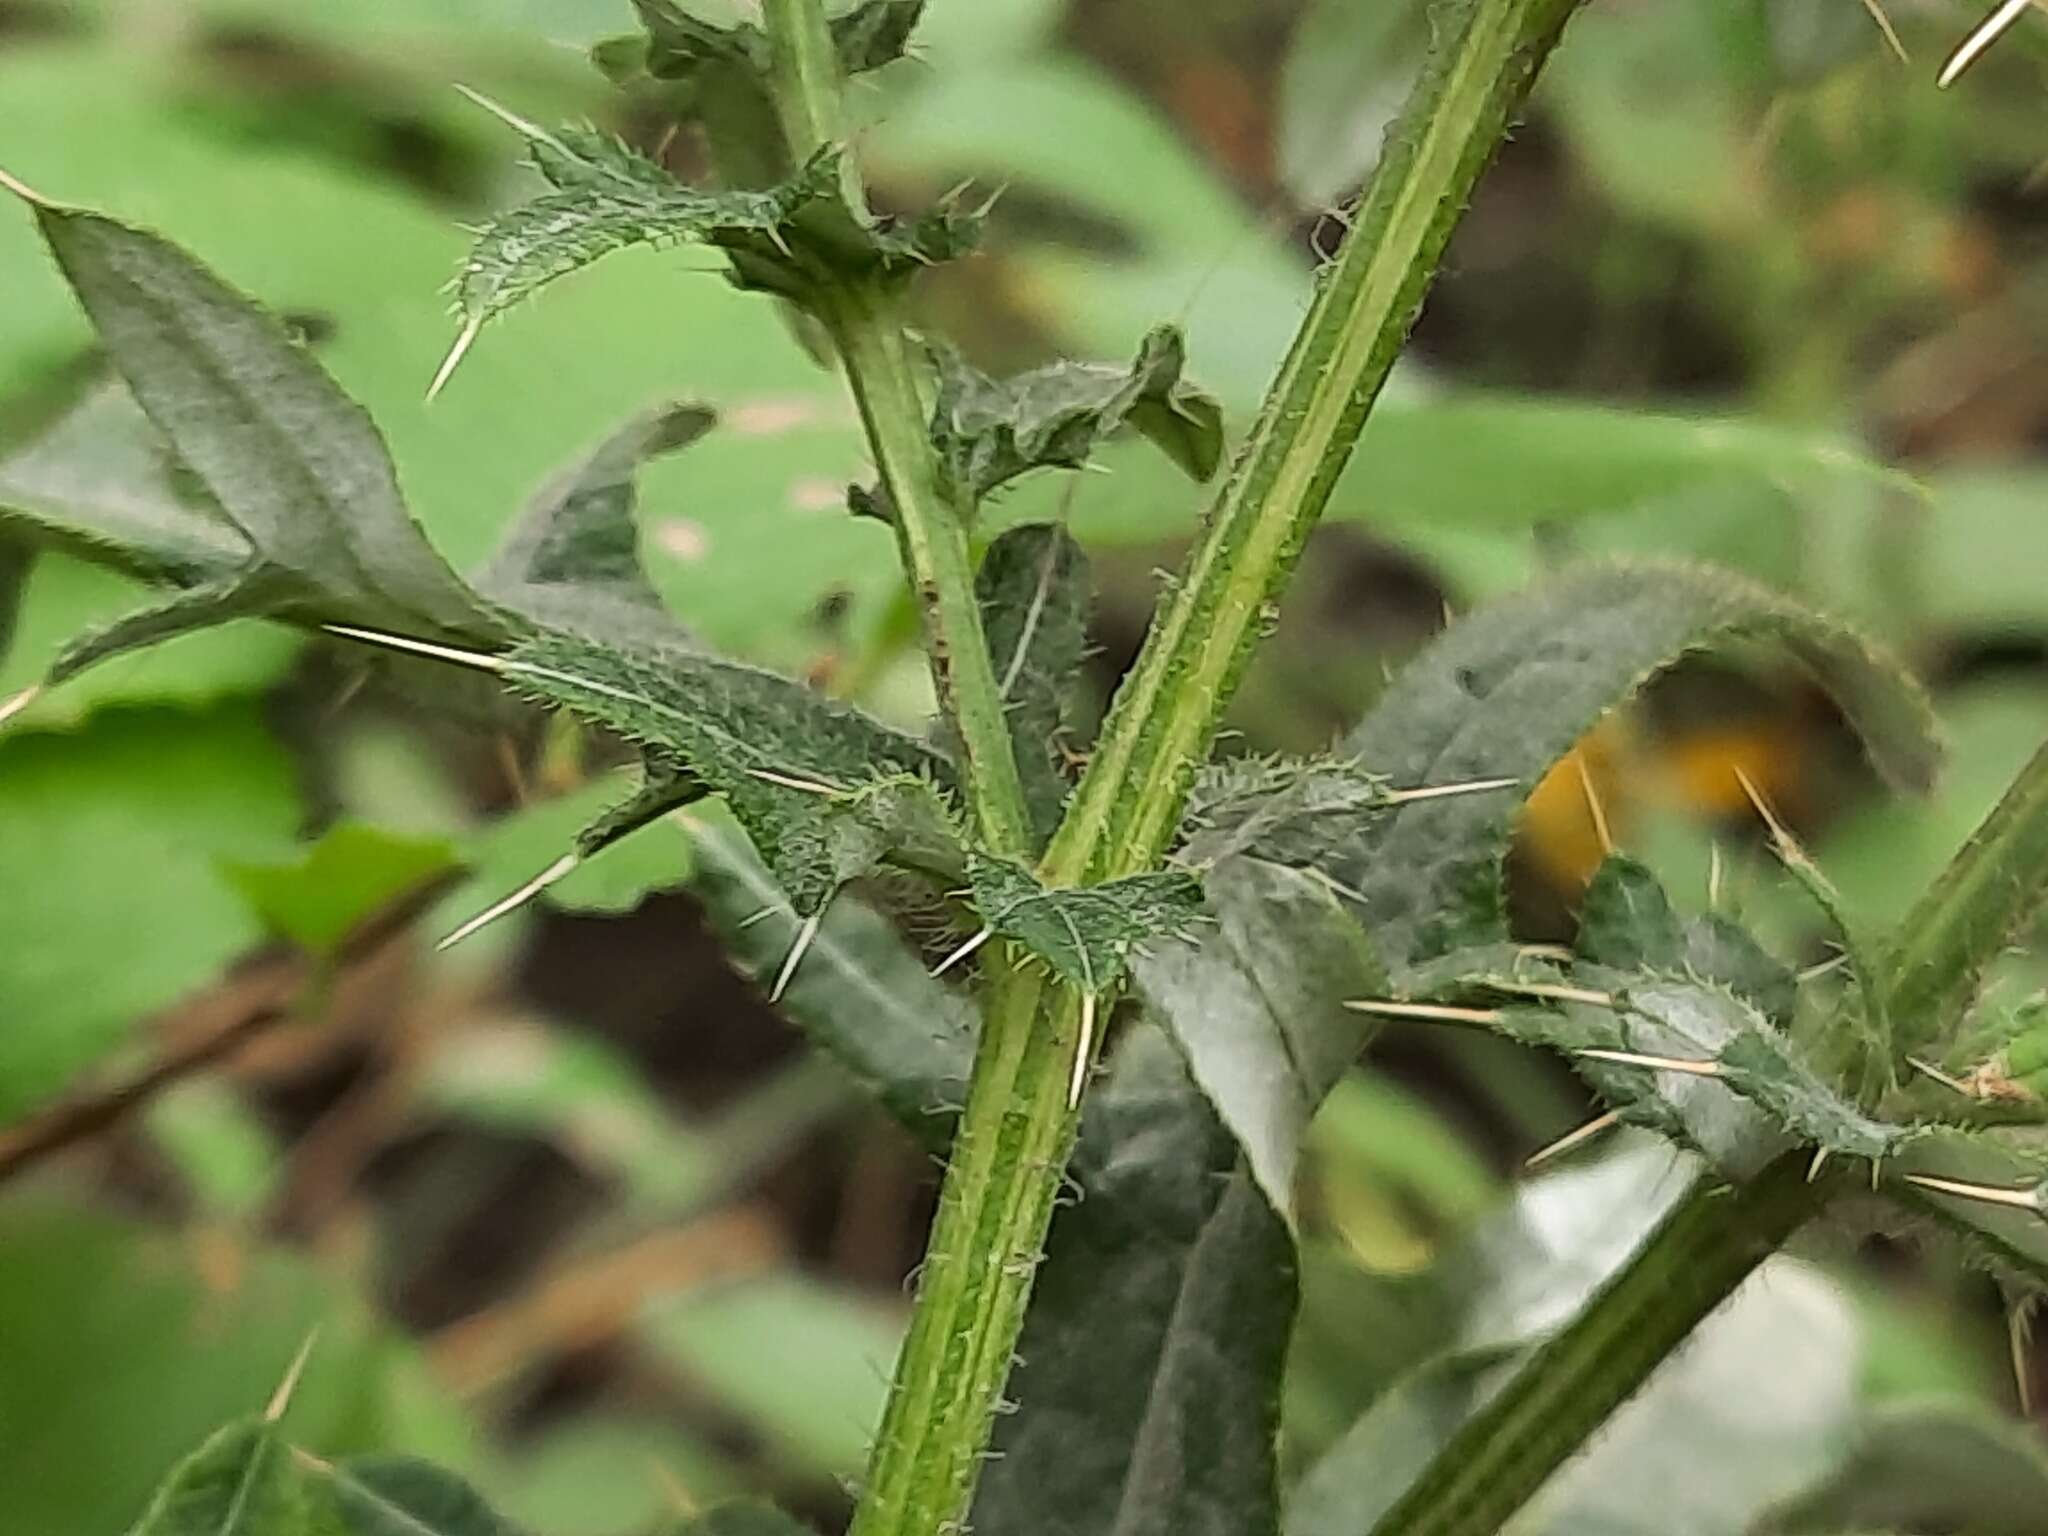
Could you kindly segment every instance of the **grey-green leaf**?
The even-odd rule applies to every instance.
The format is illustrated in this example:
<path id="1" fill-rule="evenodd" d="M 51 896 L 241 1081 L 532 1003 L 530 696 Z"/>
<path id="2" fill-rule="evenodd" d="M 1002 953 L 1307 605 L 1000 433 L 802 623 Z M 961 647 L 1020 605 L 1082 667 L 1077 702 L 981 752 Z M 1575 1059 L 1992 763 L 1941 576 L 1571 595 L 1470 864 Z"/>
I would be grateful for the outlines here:
<path id="1" fill-rule="evenodd" d="M 1385 779 L 1355 762 L 1327 759 L 1239 758 L 1213 763 L 1203 770 L 1191 791 L 1183 820 L 1184 859 L 1205 866 L 1238 854 L 1297 868 L 1314 868 L 1343 857 L 1398 803 Z"/>
<path id="2" fill-rule="evenodd" d="M 975 856 L 968 864 L 975 906 L 990 929 L 1025 946 L 1074 986 L 1092 994 L 1105 991 L 1119 980 L 1140 946 L 1184 933 L 1202 918 L 1202 887 L 1194 877 L 1182 871 L 1151 872 L 1087 887 L 1047 888 L 1021 865 L 993 856 Z"/>
<path id="3" fill-rule="evenodd" d="M 457 1474 L 424 1461 L 396 1455 L 354 1457 L 325 1471 L 346 1536 L 522 1536 L 521 1529 L 495 1513 L 479 1493 Z"/>
<path id="4" fill-rule="evenodd" d="M 1143 1026 L 1124 1040 L 1107 1081 L 1090 1095 L 1073 1172 L 1086 1194 L 1055 1222 L 1018 1349 L 1022 1363 L 1008 1390 L 1024 1409 L 997 1422 L 994 1459 L 984 1468 L 971 1523 L 986 1536 L 1257 1536 L 1275 1531 L 1278 1384 L 1296 1299 L 1292 1236 L 1243 1166 L 1232 1141 L 1160 1032 Z"/>
<path id="5" fill-rule="evenodd" d="M 1992 1133 L 1936 1128 L 1908 1136 L 1884 1166 L 1888 1191 L 1909 1209 L 1919 1212 L 1961 1242 L 1966 1253 L 2016 1288 L 2035 1293 L 2048 1288 L 2048 1165 L 2036 1151 L 2023 1150 Z M 1977 1191 L 1975 1198 L 1938 1185 L 1915 1183 L 1917 1177 Z"/>
<path id="6" fill-rule="evenodd" d="M 134 397 L 255 555 L 233 578 L 252 593 L 251 607 L 304 622 L 358 624 L 438 637 L 488 641 L 502 632 L 497 622 L 432 548 L 405 507 L 388 454 L 372 423 L 272 316 L 170 242 L 87 211 L 42 205 L 36 213 L 46 241 Z"/>
<path id="7" fill-rule="evenodd" d="M 1863 738 L 1875 765 L 1894 783 L 1917 788 L 1929 783 L 1939 757 L 1933 718 L 1920 688 L 1902 668 L 1853 631 L 1747 580 L 1707 568 L 1652 560 L 1591 563 L 1482 610 L 1455 625 L 1401 674 L 1376 707 L 1346 740 L 1343 747 L 1398 785 L 1446 784 L 1506 777 L 1532 787 L 1602 715 L 1688 652 L 1740 642 L 1759 642 L 1801 664 L 1825 687 Z M 1506 936 L 1501 865 L 1522 795 L 1472 795 L 1406 802 L 1367 834 L 1334 874 L 1365 896 L 1367 924 L 1396 966 Z"/>
<path id="8" fill-rule="evenodd" d="M 790 894 L 807 911 L 816 910 L 844 881 L 864 872 L 899 844 L 923 847 L 951 817 L 937 795 L 951 780 L 950 765 L 929 748 L 846 704 L 828 700 L 779 675 L 681 650 L 627 654 L 569 634 L 545 634 L 516 649 L 500 664 L 508 685 L 532 699 L 565 708 L 639 746 L 648 762 L 650 790 L 594 844 L 708 790 L 723 794 Z M 871 800 L 877 783 L 893 783 L 896 793 Z"/>
<path id="9" fill-rule="evenodd" d="M 1183 380 L 1184 340 L 1175 328 L 1166 325 L 1149 332 L 1129 369 L 1062 361 L 999 381 L 982 373 L 948 348 L 935 349 L 940 381 L 931 426 L 933 442 L 957 485 L 977 502 L 1008 481 L 1039 467 L 1082 467 L 1103 440 L 1126 426 L 1140 432 L 1195 480 L 1207 480 L 1217 468 L 1223 441 L 1220 403 Z"/>
<path id="10" fill-rule="evenodd" d="M 1323 1099 L 1364 1047 L 1370 1020 L 1345 1006 L 1345 1000 L 1382 995 L 1386 979 L 1368 939 L 1326 888 L 1300 873 L 1247 858 L 1221 863 L 1204 881 L 1207 906 L 1216 926 L 1155 945 L 1132 965 L 1135 984 L 1151 1012 L 1171 1032 L 1186 1056 L 1193 1076 L 1241 1145 L 1248 1167 L 1273 1210 L 1292 1220 L 1296 1170 L 1307 1129 Z"/>
<path id="11" fill-rule="evenodd" d="M 489 562 L 475 574 L 475 585 L 481 593 L 541 627 L 567 630 L 625 648 L 689 644 L 689 636 L 667 610 L 641 567 L 635 518 L 637 473 L 646 460 L 687 447 L 711 428 L 716 415 L 699 405 L 674 405 L 646 413 L 618 430 L 582 460 L 561 472 L 532 499 Z"/>
<path id="12" fill-rule="evenodd" d="M 1029 524 L 1007 530 L 990 545 L 977 576 L 977 596 L 1033 829 L 1041 848 L 1055 829 L 1071 789 L 1070 767 L 1080 746 L 1080 672 L 1086 649 L 1090 578 L 1086 554 L 1063 528 L 1049 524 Z"/>

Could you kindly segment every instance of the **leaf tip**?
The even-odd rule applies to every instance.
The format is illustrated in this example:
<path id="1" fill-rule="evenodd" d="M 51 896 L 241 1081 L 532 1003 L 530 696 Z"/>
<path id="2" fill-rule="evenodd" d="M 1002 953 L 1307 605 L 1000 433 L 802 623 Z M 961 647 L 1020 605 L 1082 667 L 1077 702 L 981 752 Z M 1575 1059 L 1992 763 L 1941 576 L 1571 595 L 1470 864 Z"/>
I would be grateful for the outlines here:
<path id="1" fill-rule="evenodd" d="M 438 941 L 435 946 L 435 953 L 444 952 L 499 919 L 531 901 L 543 891 L 572 872 L 581 862 L 579 855 L 573 852 L 564 855 L 514 891 L 461 924 Z"/>
<path id="2" fill-rule="evenodd" d="M 283 1417 L 298 1386 L 319 1336 L 320 1329 L 316 1326 L 306 1335 L 290 1365 L 265 1407 L 263 1419 L 266 1424 L 275 1424 Z"/>
<path id="3" fill-rule="evenodd" d="M 38 209 L 54 209 L 61 205 L 37 191 L 4 169 L 0 167 L 0 188 Z"/>
<path id="4" fill-rule="evenodd" d="M 44 684 L 34 684 L 0 703 L 0 727 L 31 707 L 45 692 Z"/>
<path id="5" fill-rule="evenodd" d="M 436 399 L 478 336 L 482 322 L 481 317 L 471 317 L 464 325 L 434 375 L 426 392 L 425 399 L 429 404 Z"/>

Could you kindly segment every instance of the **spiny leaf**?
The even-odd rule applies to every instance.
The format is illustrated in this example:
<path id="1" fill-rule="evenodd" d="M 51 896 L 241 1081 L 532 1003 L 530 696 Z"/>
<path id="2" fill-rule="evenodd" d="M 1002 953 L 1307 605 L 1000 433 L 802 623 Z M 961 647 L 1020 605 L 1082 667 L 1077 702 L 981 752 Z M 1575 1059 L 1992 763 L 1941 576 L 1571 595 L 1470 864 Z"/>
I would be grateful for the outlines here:
<path id="1" fill-rule="evenodd" d="M 554 189 L 497 216 L 483 228 L 453 286 L 464 327 L 433 385 L 438 390 L 485 322 L 539 289 L 620 249 L 691 242 L 711 244 L 726 253 L 737 285 L 773 292 L 804 305 L 848 278 L 895 280 L 963 253 L 979 234 L 980 216 L 949 200 L 910 222 L 871 218 L 846 203 L 837 149 L 821 150 L 784 181 L 770 189 L 706 191 L 682 184 L 660 166 L 614 138 L 589 130 L 547 131 L 503 113 L 529 140 L 531 161 Z"/>
<path id="2" fill-rule="evenodd" d="M 637 471 L 646 460 L 687 447 L 712 427 L 716 416 L 700 406 L 675 405 L 645 414 L 615 432 L 594 451 L 543 488 L 514 523 L 497 552 L 473 579 L 480 592 L 543 628 L 567 630 L 624 647 L 688 644 L 688 635 L 669 613 L 641 568 L 635 512 Z"/>
<path id="3" fill-rule="evenodd" d="M 1194 1078 L 1240 1144 L 1250 1171 L 1273 1209 L 1292 1221 L 1297 1167 L 1310 1122 L 1334 1084 L 1357 1058 L 1369 1031 L 1368 1018 L 1343 1006 L 1344 999 L 1377 993 L 1386 982 L 1369 940 L 1326 888 L 1305 875 L 1252 859 L 1236 858 L 1218 865 L 1204 880 L 1206 907 L 1216 926 L 1160 942 L 1133 962 L 1134 984 L 1149 1008 L 1178 1041 Z"/>
<path id="4" fill-rule="evenodd" d="M 1657 878 L 1645 865 L 1620 854 L 1605 860 L 1588 886 L 1581 905 L 1575 951 L 1584 961 L 1620 973 L 1645 972 L 1674 977 L 1691 977 L 1725 986 L 1781 1027 L 1790 1023 L 1796 1004 L 1796 981 L 1790 969 L 1770 955 L 1741 926 L 1718 914 L 1681 918 Z"/>
<path id="5" fill-rule="evenodd" d="M 1073 985 L 1093 995 L 1106 991 L 1122 976 L 1138 946 L 1184 932 L 1202 916 L 1202 888 L 1192 875 L 1176 871 L 1146 873 L 1087 887 L 1047 888 L 1025 867 L 994 856 L 975 856 L 968 863 L 975 905 L 989 929 L 1024 945 Z"/>
<path id="6" fill-rule="evenodd" d="M 504 627 L 434 552 L 404 506 L 388 454 L 370 421 L 269 314 L 168 241 L 82 210 L 40 205 L 35 213 L 47 242 L 130 391 L 251 553 L 245 562 L 228 567 L 225 547 L 207 554 L 203 577 L 123 645 L 243 613 L 262 613 L 313 623 L 351 623 L 443 638 L 492 641 Z M 200 526 L 189 516 L 176 524 L 188 536 Z"/>
<path id="7" fill-rule="evenodd" d="M 1647 560 L 1590 564 L 1461 620 L 1405 670 L 1343 747 L 1397 784 L 1437 784 L 1510 777 L 1532 787 L 1605 712 L 1690 651 L 1737 642 L 1761 642 L 1803 665 L 1831 693 L 1888 779 L 1923 788 L 1938 761 L 1933 720 L 1922 693 L 1905 672 L 1852 631 L 1754 583 L 1707 568 Z M 1364 896 L 1367 925 L 1398 966 L 1506 935 L 1500 869 L 1520 797 L 1473 795 L 1399 805 L 1332 873 Z"/>
<path id="8" fill-rule="evenodd" d="M 745 22 L 721 26 L 693 17 L 671 0 L 633 0 L 647 36 L 646 68 L 659 79 L 686 80 L 708 65 L 743 62 L 765 78 L 770 66 L 768 38 L 758 26 Z M 903 56 L 910 36 L 924 9 L 924 0 L 867 0 L 830 19 L 830 27 L 842 73 L 849 75 L 875 70 Z"/>
<path id="9" fill-rule="evenodd" d="M 1090 581 L 1087 557 L 1065 529 L 1049 524 L 1029 524 L 1007 530 L 990 545 L 977 576 L 977 597 L 1033 826 L 1040 847 L 1052 836 L 1071 788 L 1072 743 L 1080 725 L 1076 694 L 1086 646 Z"/>
<path id="10" fill-rule="evenodd" d="M 1206 481 L 1216 469 L 1222 450 L 1221 407 L 1215 399 L 1183 381 L 1184 343 L 1178 329 L 1164 325 L 1146 335 L 1130 368 L 1062 361 L 999 381 L 978 371 L 949 347 L 934 348 L 939 387 L 931 424 L 932 441 L 956 485 L 977 503 L 1006 482 L 1037 468 L 1083 466 L 1103 440 L 1127 426 L 1147 437 L 1192 478 Z"/>
<path id="11" fill-rule="evenodd" d="M 337 1536 L 331 1510 L 305 1485 L 274 1423 L 253 1417 L 224 1427 L 174 1470 L 129 1536 Z"/>
<path id="12" fill-rule="evenodd" d="M 1243 1536 L 1271 1530 L 1276 1499 L 1277 1390 L 1296 1299 L 1295 1255 L 1287 1225 L 1262 1197 L 1230 1138 L 1160 1032 L 1143 1025 L 1123 1040 L 1106 1082 L 1090 1095 L 1072 1171 L 1086 1194 L 1055 1222 L 1018 1349 L 1021 1363 L 1010 1390 L 1028 1409 L 1000 1420 L 973 1508 L 972 1527 L 988 1536 Z"/>
<path id="13" fill-rule="evenodd" d="M 2011 1285 L 2033 1293 L 2048 1289 L 2048 1165 L 2037 1152 L 2015 1147 L 1995 1133 L 1933 1128 L 1909 1136 L 1885 1166 L 1887 1192 L 1908 1208 L 1933 1218 L 1941 1228 L 1961 1241 L 1966 1252 Z"/>
<path id="14" fill-rule="evenodd" d="M 1184 859 L 1205 866 L 1239 854 L 1297 868 L 1317 867 L 1355 846 L 1368 827 L 1382 819 L 1397 801 L 1385 779 L 1355 762 L 1330 759 L 1241 758 L 1207 765 L 1194 783 L 1183 818 Z"/>
<path id="15" fill-rule="evenodd" d="M 1901 923 L 1887 958 L 1886 980 L 1895 1042 L 1901 1055 L 1946 1044 L 1979 992 L 1986 969 L 2048 895 L 2048 746 L 2044 746 L 2021 772 L 1998 805 Z"/>
<path id="16" fill-rule="evenodd" d="M 805 912 L 814 911 L 845 881 L 871 868 L 896 841 L 927 852 L 951 817 L 936 796 L 951 780 L 950 767 L 936 752 L 847 705 L 831 701 L 775 674 L 681 650 L 628 655 L 571 635 L 543 635 L 514 650 L 499 666 L 508 685 L 528 698 L 563 707 L 639 746 L 649 765 L 647 790 L 584 841 L 591 848 L 706 790 L 723 794 L 792 897 Z M 895 786 L 885 797 L 874 793 L 880 780 Z"/>
<path id="17" fill-rule="evenodd" d="M 332 1490 L 345 1536 L 521 1536 L 521 1529 L 495 1513 L 480 1494 L 458 1475 L 424 1461 L 396 1455 L 354 1457 L 337 1465 L 320 1467 L 320 1475 Z"/>

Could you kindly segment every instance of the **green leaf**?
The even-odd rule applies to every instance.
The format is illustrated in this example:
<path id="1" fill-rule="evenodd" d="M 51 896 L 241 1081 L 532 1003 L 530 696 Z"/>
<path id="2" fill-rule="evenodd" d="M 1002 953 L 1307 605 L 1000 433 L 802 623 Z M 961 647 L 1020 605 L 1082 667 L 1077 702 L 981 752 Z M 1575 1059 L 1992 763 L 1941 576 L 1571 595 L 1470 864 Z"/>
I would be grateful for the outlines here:
<path id="1" fill-rule="evenodd" d="M 2048 897 L 2048 745 L 2044 745 L 2021 771 L 1990 815 L 1903 919 L 1887 959 L 1885 983 L 1897 1050 L 1902 1054 L 1947 1043 L 1981 989 L 1985 971 Z"/>
<path id="2" fill-rule="evenodd" d="M 641 749 L 650 774 L 640 797 L 585 834 L 587 852 L 706 791 L 722 794 L 793 898 L 808 912 L 817 910 L 842 884 L 898 850 L 926 857 L 949 835 L 950 813 L 938 798 L 952 773 L 934 751 L 847 705 L 827 699 L 775 674 L 681 650 L 627 655 L 569 634 L 538 636 L 497 665 L 514 691 L 608 728 Z"/>
<path id="3" fill-rule="evenodd" d="M 504 630 L 430 546 L 405 508 L 385 446 L 367 417 L 267 313 L 166 240 L 81 210 L 39 205 L 35 213 L 52 252 L 136 399 L 253 554 L 245 564 L 187 586 L 180 596 L 59 659 L 53 677 L 120 649 L 245 613 L 265 613 L 309 623 L 348 623 L 444 638 L 488 642 Z"/>
<path id="4" fill-rule="evenodd" d="M 261 940 L 263 932 L 219 870 L 221 859 L 285 856 L 302 817 L 290 760 L 250 709 L 232 709 L 201 713 L 121 711 L 76 734 L 26 734 L 0 739 L 0 882 L 20 894 L 0 929 L 0 1058 L 0 1122 L 8 1121 L 63 1087 L 130 1037 L 149 1016 L 216 977 L 227 964 Z M 109 942 L 119 945 L 119 964 L 108 964 Z"/>
<path id="5" fill-rule="evenodd" d="M 33 559 L 33 552 L 29 546 L 19 541 L 0 536 L 0 660 L 4 660 L 12 643 L 23 591 Z"/>
<path id="6" fill-rule="evenodd" d="M 1690 977 L 1724 986 L 1782 1027 L 1790 1023 L 1797 1002 L 1795 977 L 1789 968 L 1765 951 L 1745 929 L 1718 914 L 1681 918 L 1657 878 L 1644 864 L 1617 854 L 1601 863 L 1582 900 L 1574 951 L 1587 962 L 1619 973 L 1645 972 L 1674 977 Z"/>
<path id="7" fill-rule="evenodd" d="M 267 928 L 314 954 L 330 957 L 357 926 L 408 893 L 417 891 L 455 867 L 455 848 L 444 840 L 409 837 L 358 823 L 341 823 L 288 860 L 268 863 L 227 861 L 222 871 Z"/>
<path id="8" fill-rule="evenodd" d="M 685 644 L 690 638 L 670 614 L 650 582 L 641 563 L 635 514 L 637 472 L 644 461 L 687 447 L 712 427 L 715 414 L 697 405 L 674 405 L 644 414 L 609 436 L 598 448 L 550 482 L 528 505 L 490 561 L 475 576 L 475 586 L 485 595 L 543 628 L 567 630 L 625 648 Z"/>
<path id="9" fill-rule="evenodd" d="M 1241 1146 L 1249 1169 L 1272 1209 L 1292 1221 L 1296 1178 L 1305 1135 L 1323 1100 L 1364 1046 L 1369 1020 L 1344 1006 L 1344 1000 L 1377 995 L 1385 988 L 1385 976 L 1367 939 L 1326 888 L 1293 871 L 1241 857 L 1216 866 L 1205 882 L 1207 909 L 1216 926 L 1155 945 L 1132 965 L 1135 985 L 1153 1015 L 1167 1027 L 1188 1059 L 1189 1070 Z"/>
<path id="10" fill-rule="evenodd" d="M 746 22 L 720 26 L 694 17 L 671 0 L 633 0 L 648 38 L 646 68 L 660 79 L 687 79 L 709 65 L 743 61 L 765 79 L 769 66 L 767 35 L 757 26 Z M 903 56 L 909 39 L 924 9 L 925 0 L 866 0 L 830 18 L 830 28 L 843 74 L 852 75 L 878 69 Z"/>
<path id="11" fill-rule="evenodd" d="M 988 928 L 1025 946 L 1074 986 L 1092 995 L 1106 991 L 1120 979 L 1139 946 L 1181 934 L 1202 917 L 1202 887 L 1192 875 L 1177 871 L 1152 872 L 1085 887 L 1047 888 L 1025 867 L 994 856 L 975 856 L 969 866 L 974 903 Z"/>
<path id="12" fill-rule="evenodd" d="M 1200 866 L 1241 855 L 1295 868 L 1317 868 L 1352 847 L 1399 802 L 1386 780 L 1355 762 L 1315 759 L 1237 758 L 1207 765 L 1196 780 L 1183 817 L 1184 859 Z"/>
<path id="13" fill-rule="evenodd" d="M 421 1460 L 397 1455 L 356 1457 L 320 1470 L 340 1516 L 338 1536 L 521 1536 L 519 1529 L 493 1512 L 481 1495 L 457 1474 Z"/>
<path id="14" fill-rule="evenodd" d="M 1300 205 L 1311 208 L 1329 205 L 1357 187 L 1376 163 L 1385 134 L 1399 114 L 1428 38 L 1424 7 L 1419 0 L 1398 0 L 1362 7 L 1339 0 L 1310 0 L 1297 17 L 1282 67 L 1278 106 L 1278 161 L 1281 178 Z"/>
<path id="15" fill-rule="evenodd" d="M 1235 1146 L 1161 1032 L 1145 1026 L 1124 1039 L 1106 1083 L 1090 1094 L 1073 1172 L 1085 1195 L 1055 1222 L 1018 1349 L 1021 1362 L 1008 1390 L 1025 1410 L 997 1421 L 994 1458 L 983 1470 L 971 1523 L 989 1536 L 1181 1533 L 1245 1536 L 1274 1529 L 1278 1384 L 1296 1299 L 1291 1233 L 1244 1168 Z"/>
<path id="16" fill-rule="evenodd" d="M 1041 849 L 1056 826 L 1072 787 L 1069 765 L 1080 742 L 1079 676 L 1086 650 L 1090 579 L 1087 557 L 1066 530 L 1051 524 L 1028 524 L 1006 531 L 990 545 L 977 576 L 977 596 L 1035 836 Z"/>
<path id="17" fill-rule="evenodd" d="M 1877 767 L 1895 783 L 1925 788 L 1938 760 L 1933 721 L 1923 695 L 1907 674 L 1853 632 L 1753 583 L 1708 569 L 1646 561 L 1589 564 L 1463 619 L 1407 668 L 1343 745 L 1394 783 L 1425 786 L 1512 777 L 1531 788 L 1603 714 L 1681 656 L 1711 646 L 1760 641 L 1804 666 L 1829 692 L 1862 737 Z M 1472 795 L 1420 800 L 1398 806 L 1332 873 L 1364 896 L 1366 923 L 1393 963 L 1404 965 L 1506 936 L 1500 869 L 1522 795 Z"/>
<path id="18" fill-rule="evenodd" d="M 836 1059 L 923 1143 L 943 1149 L 965 1094 L 979 1018 L 967 1000 L 931 975 L 877 911 L 844 895 L 826 911 L 778 1005 L 821 1048 Z M 799 938 L 804 919 L 736 836 L 694 815 L 686 819 L 697 861 L 691 888 L 732 963 L 760 979 L 777 975 Z"/>
<path id="19" fill-rule="evenodd" d="M 129 1536 L 339 1536 L 330 1511 L 310 1492 L 276 1426 L 268 1421 L 251 1419 L 224 1427 L 173 1472 Z"/>
<path id="20" fill-rule="evenodd" d="M 2048 1503 L 2048 1460 L 2032 1427 L 1966 1404 L 1929 1402 L 1882 1410 L 1858 1426 L 1850 1455 L 1813 1486 L 1780 1505 L 1757 1529 L 1759 1536 L 1883 1530 L 1968 1532 L 1970 1536 L 2032 1536 Z"/>
<path id="21" fill-rule="evenodd" d="M 1203 482 L 1213 475 L 1221 456 L 1223 438 L 1221 405 L 1183 379 L 1184 341 L 1177 329 L 1164 325 L 1148 333 L 1129 369 L 1062 361 L 999 381 L 981 373 L 948 347 L 935 348 L 939 389 L 931 423 L 932 441 L 955 484 L 976 503 L 1012 479 L 1041 467 L 1081 468 L 1103 440 L 1127 426 L 1149 439 L 1191 478 Z"/>

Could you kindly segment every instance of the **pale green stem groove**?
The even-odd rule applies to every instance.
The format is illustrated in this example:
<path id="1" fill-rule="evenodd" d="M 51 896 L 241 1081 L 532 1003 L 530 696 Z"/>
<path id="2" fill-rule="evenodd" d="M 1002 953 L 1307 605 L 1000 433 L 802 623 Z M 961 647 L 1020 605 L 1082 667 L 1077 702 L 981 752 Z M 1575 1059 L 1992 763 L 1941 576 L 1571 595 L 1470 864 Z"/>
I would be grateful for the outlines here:
<path id="1" fill-rule="evenodd" d="M 917 598 L 939 705 L 957 733 L 963 759 L 963 785 L 979 839 L 996 852 L 1028 860 L 1032 847 L 1025 799 L 975 594 L 966 522 L 950 494 L 927 433 L 927 406 L 921 398 L 895 296 L 877 281 L 841 287 L 821 317 L 839 354 L 892 510 L 903 561 Z M 777 109 L 793 156 L 801 160 L 844 139 L 837 57 L 820 0 L 766 0 L 764 7 Z M 857 209 L 864 204 L 850 155 L 842 161 L 846 195 Z"/>
<path id="2" fill-rule="evenodd" d="M 1208 518 L 1182 584 L 1155 627 L 1042 868 L 1053 883 L 1076 883 L 1154 868 L 1168 849 L 1190 779 L 1210 745 L 1244 658 L 1318 514 L 1405 337 L 1472 186 L 1492 156 L 1576 0 L 1461 0 L 1446 8 L 1439 47 L 1375 176 L 1358 218 Z M 1075 995 L 1017 969 L 1014 955 L 997 965 L 969 1096 L 956 1137 L 908 1338 L 900 1359 L 852 1536 L 943 1536 L 962 1527 L 1010 1364 L 1077 1119 L 1065 1103 L 1079 1026 Z M 796 0 L 768 6 L 770 25 Z"/>
<path id="3" fill-rule="evenodd" d="M 1069 813 L 1046 856 L 1046 874 L 1056 884 L 1111 878 L 1152 867 L 1165 850 L 1183 806 L 1188 783 L 1205 758 L 1242 666 L 1400 351 L 1475 182 L 1502 140 L 1537 71 L 1580 0 L 1468 0 L 1438 8 L 1439 43 L 1360 203 L 1353 232 L 1322 279 L 1310 312 L 1208 517 L 1183 577 L 1116 699 Z"/>

